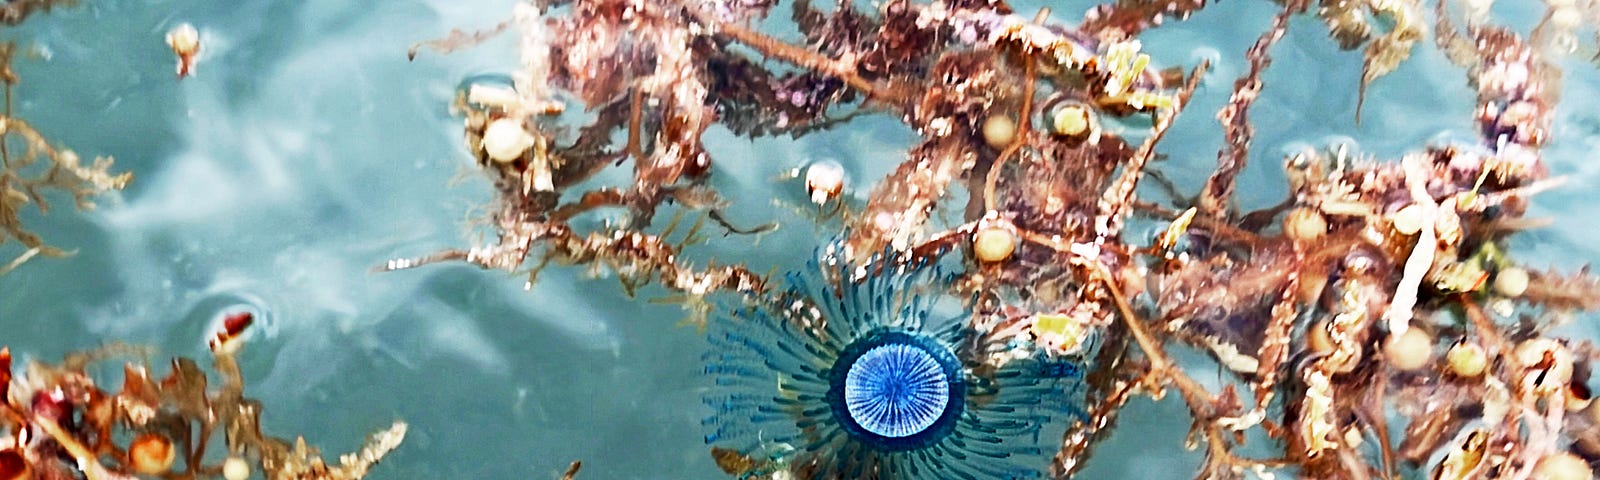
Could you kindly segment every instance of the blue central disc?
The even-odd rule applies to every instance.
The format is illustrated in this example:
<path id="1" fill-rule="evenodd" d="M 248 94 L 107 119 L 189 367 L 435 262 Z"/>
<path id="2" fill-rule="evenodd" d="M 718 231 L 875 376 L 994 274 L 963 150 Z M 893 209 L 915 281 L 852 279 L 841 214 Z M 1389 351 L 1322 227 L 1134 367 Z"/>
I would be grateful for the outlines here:
<path id="1" fill-rule="evenodd" d="M 906 437 L 924 431 L 942 416 L 949 401 L 949 385 L 942 365 L 923 349 L 908 344 L 888 344 L 875 347 L 863 354 L 850 366 L 845 380 L 844 397 L 849 415 L 864 429 L 875 434 L 892 438 Z"/>
<path id="2" fill-rule="evenodd" d="M 919 333 L 885 328 L 870 332 L 854 340 L 844 348 L 828 373 L 829 389 L 826 396 L 833 418 L 851 438 L 875 450 L 892 452 L 919 449 L 938 443 L 954 431 L 965 407 L 966 384 L 963 367 L 948 345 L 937 338 Z"/>

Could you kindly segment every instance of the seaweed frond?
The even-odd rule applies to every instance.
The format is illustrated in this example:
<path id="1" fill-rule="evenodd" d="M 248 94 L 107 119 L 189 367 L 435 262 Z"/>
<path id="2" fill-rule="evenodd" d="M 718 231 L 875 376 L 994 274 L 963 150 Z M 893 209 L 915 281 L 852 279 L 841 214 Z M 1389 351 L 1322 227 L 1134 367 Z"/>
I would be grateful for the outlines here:
<path id="1" fill-rule="evenodd" d="M 9 349 L 0 348 L 0 466 L 0 476 L 16 478 L 84 478 L 96 480 L 131 478 L 136 475 L 158 475 L 170 478 L 238 478 L 256 468 L 271 479 L 353 480 L 364 477 L 380 459 L 400 445 L 408 426 L 401 421 L 371 436 L 359 451 L 340 456 L 337 464 L 329 465 L 302 437 L 291 441 L 264 435 L 260 429 L 261 403 L 244 395 L 246 383 L 235 360 L 253 317 L 248 313 L 230 314 L 211 344 L 215 372 L 222 380 L 220 385 L 211 385 L 206 374 L 192 358 L 174 359 L 166 376 L 157 376 L 147 361 L 129 361 L 123 365 L 121 381 L 102 386 L 86 370 L 95 364 L 126 356 L 148 357 L 149 351 L 117 344 L 71 355 L 58 364 L 30 362 L 20 375 L 13 376 Z M 225 456 L 219 461 L 207 461 L 207 449 L 217 447 L 214 434 L 221 433 Z"/>
<path id="2" fill-rule="evenodd" d="M 20 244 L 26 250 L 0 267 L 0 276 L 10 272 L 26 261 L 38 255 L 56 257 L 68 255 L 68 251 L 49 245 L 38 235 L 28 230 L 22 223 L 21 213 L 31 204 L 43 214 L 49 210 L 47 193 L 60 192 L 70 195 L 79 210 L 94 209 L 93 197 L 106 191 L 122 189 L 132 178 L 131 173 L 113 173 L 111 157 L 98 157 L 86 165 L 76 152 L 55 146 L 30 124 L 13 114 L 12 99 L 19 80 L 11 67 L 17 48 L 15 42 L 0 43 L 0 78 L 4 83 L 4 113 L 0 115 L 0 247 L 12 241 Z M 10 23 L 10 9 L 22 9 L 18 15 L 25 15 L 30 8 L 48 9 L 54 2 L 23 1 L 6 3 L 0 19 Z M 22 151 L 13 151 L 13 145 L 19 143 Z"/>

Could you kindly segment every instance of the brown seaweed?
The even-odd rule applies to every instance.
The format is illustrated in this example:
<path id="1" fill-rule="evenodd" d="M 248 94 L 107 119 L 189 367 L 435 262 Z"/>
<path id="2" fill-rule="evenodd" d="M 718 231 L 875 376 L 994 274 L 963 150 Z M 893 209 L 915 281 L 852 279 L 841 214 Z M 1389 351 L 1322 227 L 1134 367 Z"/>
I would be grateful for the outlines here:
<path id="1" fill-rule="evenodd" d="M 921 136 L 857 204 L 830 193 L 812 198 L 818 203 L 839 202 L 845 258 L 859 263 L 886 249 L 920 261 L 953 255 L 964 265 L 951 295 L 971 300 L 973 347 L 1001 364 L 1023 344 L 1038 354 L 1083 360 L 1087 371 L 1086 417 L 1068 429 L 1048 473 L 1062 479 L 1082 468 L 1131 397 L 1176 391 L 1192 413 L 1192 443 L 1206 454 L 1197 478 L 1259 477 L 1289 466 L 1306 478 L 1392 478 L 1404 472 L 1433 472 L 1433 478 L 1528 478 L 1568 464 L 1593 431 L 1587 390 L 1572 372 L 1589 372 L 1594 348 L 1547 335 L 1571 311 L 1596 309 L 1600 294 L 1589 271 L 1532 273 L 1501 250 L 1528 220 L 1520 218 L 1534 194 L 1552 187 L 1540 148 L 1548 142 L 1560 72 L 1545 48 L 1471 10 L 1460 32 L 1441 1 L 1432 27 L 1440 48 L 1467 71 L 1466 83 L 1477 90 L 1477 143 L 1419 147 L 1397 159 L 1364 158 L 1342 146 L 1296 153 L 1283 161 L 1290 195 L 1275 207 L 1236 214 L 1229 203 L 1254 135 L 1248 109 L 1263 90 L 1272 48 L 1296 15 L 1317 15 L 1344 50 L 1365 46 L 1357 107 L 1368 85 L 1396 69 L 1429 31 L 1420 4 L 1399 0 L 1280 2 L 1273 23 L 1243 56 L 1249 65 L 1220 114 L 1225 142 L 1205 188 L 1169 203 L 1141 197 L 1137 187 L 1160 172 L 1161 141 L 1205 73 L 1205 64 L 1158 68 L 1140 51 L 1139 34 L 1180 21 L 1208 3 L 1123 1 L 1093 7 L 1076 26 L 1050 22 L 1045 12 L 1024 18 L 1001 1 L 881 2 L 870 12 L 849 1 L 823 8 L 804 0 L 790 4 L 797 35 L 778 35 L 753 27 L 776 2 L 641 2 L 573 0 L 554 10 L 521 5 L 510 20 L 524 35 L 547 27 L 552 34 L 520 45 L 521 82 L 501 100 L 464 98 L 466 146 L 498 189 L 490 225 L 500 237 L 489 245 L 390 262 L 385 271 L 456 260 L 496 269 L 542 268 L 552 260 L 612 271 L 629 291 L 649 282 L 675 290 L 702 322 L 706 296 L 721 291 L 770 296 L 768 279 L 731 261 L 693 267 L 678 257 L 693 244 L 666 242 L 672 231 L 651 222 L 661 204 L 675 201 L 739 232 L 721 211 L 727 201 L 708 182 L 725 159 L 700 139 L 715 124 L 741 136 L 806 135 L 850 125 L 857 116 L 888 115 Z M 1175 344 L 1200 348 L 1226 369 L 1233 383 L 1211 392 L 1168 353 Z M 714 448 L 716 463 L 733 476 L 784 478 L 784 461 Z M 571 221 L 600 206 L 624 208 L 629 219 L 587 231 Z M 1261 432 L 1283 446 L 1268 459 L 1238 455 L 1248 432 Z M 631 183 L 596 187 L 578 182 L 611 165 L 631 165 Z M 1125 232 L 1130 216 L 1170 222 L 1154 242 Z M 494 122 L 509 122 L 527 140 L 503 151 L 489 130 Z M 1148 118 L 1151 126 L 1114 133 L 1099 129 L 1099 118 Z M 586 124 L 564 125 L 561 97 L 596 114 Z M 554 134 L 564 127 L 580 133 L 567 145 Z M 935 213 L 954 210 L 960 219 L 947 225 Z M 1390 408 L 1413 414 L 1410 421 L 1389 416 Z M 1552 3 L 1551 19 L 1572 7 Z"/>

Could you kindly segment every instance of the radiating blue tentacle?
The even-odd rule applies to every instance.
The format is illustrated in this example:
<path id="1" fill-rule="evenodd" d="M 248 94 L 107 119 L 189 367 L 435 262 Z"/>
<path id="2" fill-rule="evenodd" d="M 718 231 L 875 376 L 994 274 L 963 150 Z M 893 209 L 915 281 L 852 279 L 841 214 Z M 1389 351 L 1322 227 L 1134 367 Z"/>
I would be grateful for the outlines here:
<path id="1" fill-rule="evenodd" d="M 906 260 L 887 250 L 858 268 L 841 258 L 842 246 L 825 247 L 808 268 L 787 274 L 787 287 L 774 294 L 717 311 L 707 336 L 709 350 L 701 357 L 714 386 L 703 399 L 712 413 L 702 422 L 710 431 L 705 440 L 756 458 L 775 455 L 792 471 L 821 479 L 1000 479 L 1037 477 L 1046 461 L 1039 443 L 1054 419 L 1081 414 L 1082 366 L 1069 360 L 1027 356 L 995 369 L 963 355 L 977 355 L 969 312 L 932 319 L 931 312 L 947 294 L 953 276 L 943 274 L 930 260 Z"/>

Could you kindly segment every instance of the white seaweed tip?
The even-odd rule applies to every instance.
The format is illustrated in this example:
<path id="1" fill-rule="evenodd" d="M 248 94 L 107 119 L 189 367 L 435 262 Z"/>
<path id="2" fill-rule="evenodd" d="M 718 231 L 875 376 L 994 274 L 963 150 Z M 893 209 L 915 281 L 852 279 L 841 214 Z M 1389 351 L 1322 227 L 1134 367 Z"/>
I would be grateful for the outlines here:
<path id="1" fill-rule="evenodd" d="M 199 35 L 197 29 L 189 23 L 182 23 L 175 27 L 166 34 L 166 41 L 176 54 L 181 55 L 192 55 L 198 52 L 200 47 L 199 40 Z"/>
<path id="2" fill-rule="evenodd" d="M 841 164 L 831 160 L 815 161 L 807 167 L 805 173 L 805 188 L 812 202 L 818 205 L 822 205 L 836 197 L 843 191 L 845 180 L 845 171 Z"/>
<path id="3" fill-rule="evenodd" d="M 479 84 L 473 84 L 468 89 L 467 100 L 471 103 L 491 108 L 496 108 L 507 111 L 511 111 L 521 106 L 521 99 L 514 89 L 505 87 Z"/>
<path id="4" fill-rule="evenodd" d="M 182 23 L 167 32 L 165 38 L 166 42 L 178 58 L 176 70 L 180 79 L 193 73 L 194 67 L 201 47 L 199 34 L 196 28 L 188 23 Z"/>

